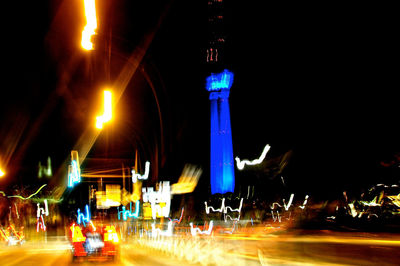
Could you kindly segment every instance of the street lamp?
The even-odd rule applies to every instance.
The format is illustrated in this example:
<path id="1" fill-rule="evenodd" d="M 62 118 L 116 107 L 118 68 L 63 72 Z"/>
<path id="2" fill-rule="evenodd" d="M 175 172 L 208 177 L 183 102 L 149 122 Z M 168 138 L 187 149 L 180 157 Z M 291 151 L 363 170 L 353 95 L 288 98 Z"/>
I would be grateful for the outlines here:
<path id="1" fill-rule="evenodd" d="M 83 49 L 88 50 L 92 50 L 94 49 L 93 45 L 92 40 L 91 41 L 92 36 L 96 34 L 95 31 L 97 28 L 97 20 L 96 15 L 95 0 L 84 0 L 85 14 L 86 19 L 87 23 L 82 32 L 82 37 L 81 44 Z"/>
<path id="2" fill-rule="evenodd" d="M 112 92 L 109 90 L 104 90 L 104 110 L 102 115 L 96 117 L 96 128 L 98 129 L 102 129 L 103 127 L 103 123 L 109 122 L 112 118 Z"/>
<path id="3" fill-rule="evenodd" d="M 0 177 L 1 177 L 5 176 L 5 172 L 0 168 Z"/>

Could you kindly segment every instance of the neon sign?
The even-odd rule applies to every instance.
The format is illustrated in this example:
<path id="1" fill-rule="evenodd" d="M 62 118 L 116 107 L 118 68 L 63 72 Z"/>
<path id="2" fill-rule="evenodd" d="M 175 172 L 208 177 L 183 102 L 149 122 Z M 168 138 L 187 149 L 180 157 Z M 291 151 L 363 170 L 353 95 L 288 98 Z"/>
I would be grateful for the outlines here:
<path id="1" fill-rule="evenodd" d="M 87 222 L 88 224 L 90 220 L 90 215 L 89 206 L 87 205 L 85 206 L 86 216 L 82 213 L 81 214 L 79 207 L 77 211 L 78 214 L 77 219 L 77 223 L 79 224 L 83 223 L 83 224 L 85 227 Z"/>
<path id="2" fill-rule="evenodd" d="M 121 214 L 123 219 L 125 222 L 128 218 L 138 218 L 139 212 L 139 208 L 140 202 L 141 201 L 137 200 L 135 206 L 135 212 L 132 212 L 132 202 L 130 202 L 130 210 L 125 210 L 125 206 L 122 206 L 122 210 L 120 212 L 119 210 L 119 206 L 118 209 L 118 220 L 121 220 L 121 216 L 120 218 Z"/>
<path id="3" fill-rule="evenodd" d="M 142 175 L 138 174 L 133 168 L 131 172 L 132 174 L 132 183 L 136 183 L 139 180 L 147 180 L 149 175 L 150 163 L 151 162 L 146 161 L 145 166 L 145 173 Z"/>
<path id="4" fill-rule="evenodd" d="M 46 227 L 43 216 L 44 215 L 48 216 L 49 214 L 48 209 L 47 200 L 44 200 L 45 208 L 41 208 L 40 205 L 40 203 L 37 203 L 37 232 L 39 232 L 39 229 L 46 231 Z"/>

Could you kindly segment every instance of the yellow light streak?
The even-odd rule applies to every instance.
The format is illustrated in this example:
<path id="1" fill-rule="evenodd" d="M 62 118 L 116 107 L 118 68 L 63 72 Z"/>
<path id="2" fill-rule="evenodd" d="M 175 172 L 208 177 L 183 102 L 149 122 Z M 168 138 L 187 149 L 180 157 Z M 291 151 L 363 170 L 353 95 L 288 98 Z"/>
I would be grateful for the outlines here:
<path id="1" fill-rule="evenodd" d="M 84 4 L 86 21 L 87 22 L 82 32 L 82 37 L 81 44 L 84 50 L 93 50 L 93 44 L 91 41 L 92 36 L 95 35 L 95 31 L 97 28 L 96 10 L 95 5 L 95 0 L 84 0 Z"/>
<path id="2" fill-rule="evenodd" d="M 43 185 L 34 193 L 27 197 L 26 198 L 19 195 L 6 196 L 9 198 L 14 197 L 15 197 L 19 198 L 23 200 L 25 200 L 29 199 L 39 193 L 41 189 L 47 185 L 48 184 L 45 184 Z"/>
<path id="3" fill-rule="evenodd" d="M 0 170 L 0 177 L 1 177 L 5 176 L 5 172 L 1 169 Z"/>
<path id="4" fill-rule="evenodd" d="M 112 118 L 112 92 L 109 90 L 104 90 L 104 110 L 103 115 L 99 116 L 96 117 L 96 128 L 101 129 L 103 128 L 103 123 L 109 122 Z"/>

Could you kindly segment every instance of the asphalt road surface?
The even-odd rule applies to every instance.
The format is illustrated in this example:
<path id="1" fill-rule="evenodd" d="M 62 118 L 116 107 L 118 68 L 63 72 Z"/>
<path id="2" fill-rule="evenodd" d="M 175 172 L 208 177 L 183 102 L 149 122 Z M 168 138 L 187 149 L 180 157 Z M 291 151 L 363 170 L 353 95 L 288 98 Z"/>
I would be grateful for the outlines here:
<path id="1" fill-rule="evenodd" d="M 400 265 L 400 236 L 391 234 L 355 233 L 337 233 L 328 231 L 300 232 L 293 231 L 276 234 L 242 234 L 195 238 L 162 238 L 154 240 L 150 239 L 141 241 L 135 240 L 121 244 L 119 258 L 115 261 L 81 261 L 73 262 L 68 241 L 27 242 L 22 246 L 9 247 L 3 245 L 0 250 L 0 265 L 24 265 L 47 266 L 54 265 L 58 266 L 67 265 L 176 265 L 308 265 Z"/>

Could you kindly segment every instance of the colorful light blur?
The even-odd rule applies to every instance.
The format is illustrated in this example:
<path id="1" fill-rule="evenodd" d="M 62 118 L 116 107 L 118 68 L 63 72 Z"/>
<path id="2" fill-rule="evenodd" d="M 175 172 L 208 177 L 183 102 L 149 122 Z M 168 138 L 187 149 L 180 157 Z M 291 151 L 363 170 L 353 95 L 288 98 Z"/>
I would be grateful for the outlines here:
<path id="1" fill-rule="evenodd" d="M 196 187 L 200 177 L 202 173 L 202 169 L 194 166 L 189 165 L 185 165 L 185 166 L 181 175 L 177 183 L 173 184 L 171 187 L 171 193 L 174 194 L 182 194 L 189 193 L 193 192 Z"/>
<path id="2" fill-rule="evenodd" d="M 73 160 L 69 166 L 68 173 L 68 187 L 72 188 L 76 183 L 80 183 L 81 179 L 80 172 L 78 166 L 78 164 L 76 160 Z"/>
<path id="3" fill-rule="evenodd" d="M 82 37 L 81 44 L 83 49 L 88 50 L 93 50 L 94 48 L 92 41 L 92 36 L 96 34 L 95 31 L 97 28 L 97 22 L 96 13 L 95 0 L 84 0 L 84 5 L 86 21 L 86 24 L 82 32 Z"/>
<path id="4" fill-rule="evenodd" d="M 113 225 L 108 225 L 110 226 L 106 226 L 104 236 L 104 241 L 112 241 L 114 243 L 119 243 L 119 238 L 115 228 Z"/>
<path id="5" fill-rule="evenodd" d="M 42 185 L 35 193 L 34 193 L 27 197 L 25 197 L 18 195 L 6 196 L 9 198 L 10 198 L 14 197 L 19 198 L 23 200 L 27 200 L 31 198 L 40 192 L 47 184 Z"/>
<path id="6" fill-rule="evenodd" d="M 152 218 L 156 220 L 156 217 L 169 217 L 171 201 L 171 192 L 170 188 L 169 181 L 164 181 L 159 183 L 159 187 L 158 191 L 154 191 L 152 187 L 142 188 L 143 200 L 144 203 L 151 203 Z M 145 212 L 145 208 L 143 206 L 144 210 Z"/>
<path id="7" fill-rule="evenodd" d="M 243 170 L 245 165 L 256 165 L 262 163 L 263 160 L 265 159 L 266 155 L 270 149 L 271 148 L 270 145 L 267 144 L 264 148 L 259 158 L 254 160 L 250 161 L 246 159 L 242 160 L 238 157 L 235 158 L 237 167 L 239 170 Z"/>
<path id="8" fill-rule="evenodd" d="M 165 230 L 165 231 L 155 227 L 155 223 L 152 223 L 152 230 L 151 234 L 153 238 L 155 238 L 159 236 L 167 236 L 169 237 L 173 235 L 173 230 L 172 221 L 169 221 L 168 224 L 167 230 Z"/>
<path id="9" fill-rule="evenodd" d="M 103 113 L 101 116 L 97 116 L 96 119 L 96 127 L 97 129 L 101 129 L 103 128 L 103 124 L 110 121 L 112 118 L 112 92 L 109 90 L 104 90 L 104 108 Z"/>
<path id="10" fill-rule="evenodd" d="M 43 216 L 44 215 L 48 216 L 49 214 L 47 200 L 44 200 L 44 203 L 45 207 L 43 208 L 40 207 L 40 203 L 37 203 L 37 228 L 36 226 L 37 232 L 39 232 L 39 229 L 46 231 L 46 227 Z"/>
<path id="11" fill-rule="evenodd" d="M 70 228 L 70 229 L 72 236 L 72 242 L 85 242 L 86 238 L 87 237 L 84 237 L 82 233 L 81 228 L 73 223 Z"/>
<path id="12" fill-rule="evenodd" d="M 182 207 L 181 212 L 180 218 L 178 219 L 172 219 L 170 218 L 168 219 L 174 223 L 180 224 L 182 220 L 183 217 L 184 207 Z"/>
<path id="13" fill-rule="evenodd" d="M 219 193 L 223 194 L 229 192 L 234 192 L 235 183 L 233 155 L 232 141 L 229 104 L 229 91 L 233 82 L 233 75 L 234 74 L 225 69 L 222 73 L 216 74 L 211 74 L 206 80 L 206 89 L 210 92 L 211 112 L 211 140 L 210 171 L 211 193 L 214 194 Z"/>

